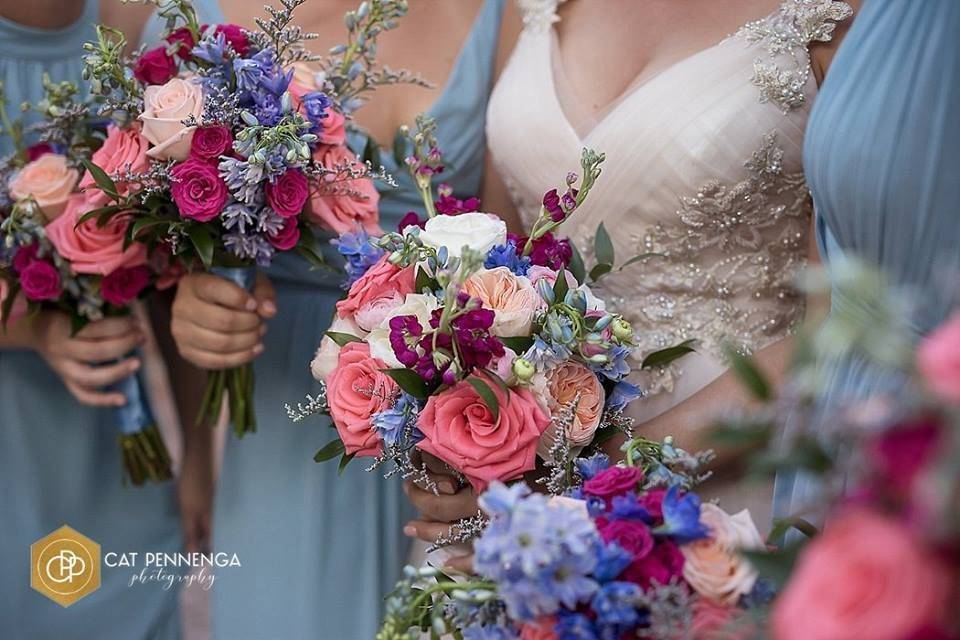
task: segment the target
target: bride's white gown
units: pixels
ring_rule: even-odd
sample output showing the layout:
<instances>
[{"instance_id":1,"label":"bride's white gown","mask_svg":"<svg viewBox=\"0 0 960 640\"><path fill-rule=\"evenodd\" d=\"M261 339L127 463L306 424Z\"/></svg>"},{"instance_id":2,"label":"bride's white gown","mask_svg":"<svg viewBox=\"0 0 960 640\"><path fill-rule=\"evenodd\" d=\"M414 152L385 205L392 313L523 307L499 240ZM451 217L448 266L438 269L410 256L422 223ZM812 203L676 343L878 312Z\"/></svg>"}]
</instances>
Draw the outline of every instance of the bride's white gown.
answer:
<instances>
[{"instance_id":1,"label":"bride's white gown","mask_svg":"<svg viewBox=\"0 0 960 640\"><path fill-rule=\"evenodd\" d=\"M602 113L592 119L562 87L567 87L557 51L557 0L521 0L524 30L491 98L487 114L488 143L494 162L526 224L536 217L542 194L578 164L582 146L606 153L602 175L584 206L563 229L590 262L594 232L601 221L610 232L620 261L651 251L660 255L603 278L598 293L633 324L640 342L639 357L689 338L699 339L699 351L660 371L645 373L637 380L648 396L632 405L640 434L644 422L671 408L711 382L726 370L720 347L726 339L748 354L785 337L802 317L805 299L791 284L807 257L812 206L802 172L802 140L817 85L810 66L809 44L831 39L835 24L853 14L847 3L833 0L787 0L770 15L750 23L722 41L678 61L648 81L632 87Z\"/></svg>"}]
</instances>

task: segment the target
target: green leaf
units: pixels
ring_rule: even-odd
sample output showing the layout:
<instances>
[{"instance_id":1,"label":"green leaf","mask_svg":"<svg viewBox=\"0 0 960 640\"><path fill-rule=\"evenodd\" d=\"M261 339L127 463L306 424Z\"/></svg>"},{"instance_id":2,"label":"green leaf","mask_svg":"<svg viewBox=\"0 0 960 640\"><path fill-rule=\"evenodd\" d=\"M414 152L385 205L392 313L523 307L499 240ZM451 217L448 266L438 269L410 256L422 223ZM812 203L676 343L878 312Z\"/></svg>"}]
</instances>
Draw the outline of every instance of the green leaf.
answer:
<instances>
[{"instance_id":1,"label":"green leaf","mask_svg":"<svg viewBox=\"0 0 960 640\"><path fill-rule=\"evenodd\" d=\"M520 336L516 337L508 337L500 338L501 342L516 353L521 355L527 352L534 343L534 339L526 336Z\"/></svg>"},{"instance_id":2,"label":"green leaf","mask_svg":"<svg viewBox=\"0 0 960 640\"><path fill-rule=\"evenodd\" d=\"M191 225L186 228L187 234L196 251L198 256L206 269L210 268L213 260L214 244L209 231L204 225Z\"/></svg>"},{"instance_id":3,"label":"green leaf","mask_svg":"<svg viewBox=\"0 0 960 640\"><path fill-rule=\"evenodd\" d=\"M403 391L417 398L427 398L429 395L429 390L424 380L415 372L411 370L403 368L381 370L393 379Z\"/></svg>"},{"instance_id":4,"label":"green leaf","mask_svg":"<svg viewBox=\"0 0 960 640\"><path fill-rule=\"evenodd\" d=\"M621 265L617 270L623 270L629 266L636 263L655 257L664 257L664 255L659 253L651 252L641 254L634 256Z\"/></svg>"},{"instance_id":5,"label":"green leaf","mask_svg":"<svg viewBox=\"0 0 960 640\"><path fill-rule=\"evenodd\" d=\"M418 268L416 273L415 284L415 291L418 293L422 293L425 288L433 291L439 288L439 283L422 268Z\"/></svg>"},{"instance_id":6,"label":"green leaf","mask_svg":"<svg viewBox=\"0 0 960 640\"><path fill-rule=\"evenodd\" d=\"M741 554L752 563L762 577L772 582L776 588L786 584L791 574L798 557L804 545L802 543L771 552L741 550Z\"/></svg>"},{"instance_id":7,"label":"green leaf","mask_svg":"<svg viewBox=\"0 0 960 640\"><path fill-rule=\"evenodd\" d=\"M338 475L342 475L347 466L355 457L355 453L350 454L345 454L342 456L338 465Z\"/></svg>"},{"instance_id":8,"label":"green leaf","mask_svg":"<svg viewBox=\"0 0 960 640\"><path fill-rule=\"evenodd\" d=\"M594 266L591 270L589 274L590 281L595 282L599 280L604 276L611 272L613 267L610 264L602 263Z\"/></svg>"},{"instance_id":9,"label":"green leaf","mask_svg":"<svg viewBox=\"0 0 960 640\"><path fill-rule=\"evenodd\" d=\"M345 445L339 437L326 445L315 454L314 461L318 463L330 460L344 453L345 451Z\"/></svg>"},{"instance_id":10,"label":"green leaf","mask_svg":"<svg viewBox=\"0 0 960 640\"><path fill-rule=\"evenodd\" d=\"M575 244L571 242L570 245L572 252L572 256L569 264L567 268L573 275L579 284L584 284L586 281L586 270L582 255L580 253Z\"/></svg>"},{"instance_id":11,"label":"green leaf","mask_svg":"<svg viewBox=\"0 0 960 640\"><path fill-rule=\"evenodd\" d=\"M767 545L773 545L778 544L788 531L795 529L808 538L814 538L819 532L816 526L804 519L799 517L788 517L786 518L775 518L773 521L773 526L766 540Z\"/></svg>"},{"instance_id":12,"label":"green leaf","mask_svg":"<svg viewBox=\"0 0 960 640\"><path fill-rule=\"evenodd\" d=\"M141 231L156 226L167 223L166 220L149 217L150 218L145 217L136 220L132 226L129 234L131 238L136 239Z\"/></svg>"},{"instance_id":13,"label":"green leaf","mask_svg":"<svg viewBox=\"0 0 960 640\"><path fill-rule=\"evenodd\" d=\"M89 319L76 313L70 313L71 329L71 337L75 336L90 322Z\"/></svg>"},{"instance_id":14,"label":"green leaf","mask_svg":"<svg viewBox=\"0 0 960 640\"><path fill-rule=\"evenodd\" d=\"M719 422L712 427L707 437L713 443L727 447L742 449L747 448L751 449L763 447L767 445L774 430L774 426L769 423L745 423Z\"/></svg>"},{"instance_id":15,"label":"green leaf","mask_svg":"<svg viewBox=\"0 0 960 640\"><path fill-rule=\"evenodd\" d=\"M330 266L321 255L305 244L298 244L295 248L296 252L309 263L312 269L324 269L333 270L333 267Z\"/></svg>"},{"instance_id":16,"label":"green leaf","mask_svg":"<svg viewBox=\"0 0 960 640\"><path fill-rule=\"evenodd\" d=\"M364 341L360 338L351 334L331 331L326 331L325 335L331 338L338 346L343 347L354 342L360 342Z\"/></svg>"},{"instance_id":17,"label":"green leaf","mask_svg":"<svg viewBox=\"0 0 960 640\"><path fill-rule=\"evenodd\" d=\"M490 410L495 421L499 419L499 402L495 394L486 382L476 377L471 377L466 380L475 390Z\"/></svg>"},{"instance_id":18,"label":"green leaf","mask_svg":"<svg viewBox=\"0 0 960 640\"><path fill-rule=\"evenodd\" d=\"M562 272L558 274L553 287L554 298L557 303L563 302L569 290L569 286L565 276Z\"/></svg>"},{"instance_id":19,"label":"green leaf","mask_svg":"<svg viewBox=\"0 0 960 640\"><path fill-rule=\"evenodd\" d=\"M394 137L392 151L394 159L398 167L405 167L405 160L407 156L408 138L398 130Z\"/></svg>"},{"instance_id":20,"label":"green leaf","mask_svg":"<svg viewBox=\"0 0 960 640\"><path fill-rule=\"evenodd\" d=\"M123 208L115 205L110 205L108 206L96 208L85 213L80 217L75 225L75 228L79 227L80 225L93 218L97 218L98 226L102 226L114 215L124 210Z\"/></svg>"},{"instance_id":21,"label":"green leaf","mask_svg":"<svg viewBox=\"0 0 960 640\"><path fill-rule=\"evenodd\" d=\"M119 200L118 191L116 185L106 172L98 166L87 159L82 159L82 162L87 171L90 173L99 189L105 194L115 201Z\"/></svg>"},{"instance_id":22,"label":"green leaf","mask_svg":"<svg viewBox=\"0 0 960 640\"><path fill-rule=\"evenodd\" d=\"M0 320L3 330L6 331L8 323L16 298L20 291L20 285L18 280L14 280L10 285L7 296L2 302L2 306L0 306Z\"/></svg>"},{"instance_id":23,"label":"green leaf","mask_svg":"<svg viewBox=\"0 0 960 640\"><path fill-rule=\"evenodd\" d=\"M670 363L695 350L692 345L697 341L690 339L671 347L650 353L644 359L641 365L642 369L665 365Z\"/></svg>"},{"instance_id":24,"label":"green leaf","mask_svg":"<svg viewBox=\"0 0 960 640\"><path fill-rule=\"evenodd\" d=\"M598 226L595 238L595 257L598 263L610 265L615 264L615 254L612 241L603 223Z\"/></svg>"},{"instance_id":25,"label":"green leaf","mask_svg":"<svg viewBox=\"0 0 960 640\"><path fill-rule=\"evenodd\" d=\"M379 146L372 136L367 136L366 143L364 146L363 155L362 155L364 162L368 162L375 168L382 165Z\"/></svg>"},{"instance_id":26,"label":"green leaf","mask_svg":"<svg viewBox=\"0 0 960 640\"><path fill-rule=\"evenodd\" d=\"M731 369L757 400L768 401L772 396L770 386L762 372L758 369L751 359L741 354L729 344L725 344L723 348L724 354L729 362Z\"/></svg>"},{"instance_id":27,"label":"green leaf","mask_svg":"<svg viewBox=\"0 0 960 640\"><path fill-rule=\"evenodd\" d=\"M510 389L506 381L501 378L497 373L488 369L481 369L483 375L497 386L501 390L509 405Z\"/></svg>"}]
</instances>

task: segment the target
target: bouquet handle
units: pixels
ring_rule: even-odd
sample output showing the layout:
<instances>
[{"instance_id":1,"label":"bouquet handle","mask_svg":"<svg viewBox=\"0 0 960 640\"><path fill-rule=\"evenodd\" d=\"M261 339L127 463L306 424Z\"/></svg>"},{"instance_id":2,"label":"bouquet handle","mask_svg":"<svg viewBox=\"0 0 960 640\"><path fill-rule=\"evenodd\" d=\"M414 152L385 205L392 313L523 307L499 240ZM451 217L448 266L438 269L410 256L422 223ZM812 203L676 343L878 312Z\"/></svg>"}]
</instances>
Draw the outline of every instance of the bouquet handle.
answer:
<instances>
[{"instance_id":1,"label":"bouquet handle","mask_svg":"<svg viewBox=\"0 0 960 640\"><path fill-rule=\"evenodd\" d=\"M123 463L124 480L138 486L142 485L147 481L157 483L172 479L171 458L151 412L140 374L135 373L109 386L109 390L122 393L126 399L126 404L114 410L119 431L118 440L121 451Z\"/></svg>"},{"instance_id":2,"label":"bouquet handle","mask_svg":"<svg viewBox=\"0 0 960 640\"><path fill-rule=\"evenodd\" d=\"M235 368L208 372L208 379L197 423L207 422L212 426L216 425L220 415L225 394L228 399L229 419L237 438L256 431L256 419L253 401L254 375L252 362ZM213 266L209 272L229 281L249 292L253 291L256 280L256 266L230 267Z\"/></svg>"}]
</instances>

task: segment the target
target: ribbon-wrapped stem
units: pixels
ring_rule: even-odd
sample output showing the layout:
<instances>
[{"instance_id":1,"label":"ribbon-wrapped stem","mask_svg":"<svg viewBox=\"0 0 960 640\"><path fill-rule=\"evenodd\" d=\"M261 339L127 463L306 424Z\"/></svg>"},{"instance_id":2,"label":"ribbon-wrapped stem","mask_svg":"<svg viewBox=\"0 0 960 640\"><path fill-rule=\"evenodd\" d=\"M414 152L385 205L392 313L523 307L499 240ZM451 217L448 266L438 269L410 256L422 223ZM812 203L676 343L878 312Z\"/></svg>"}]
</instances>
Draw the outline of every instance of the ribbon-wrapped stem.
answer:
<instances>
[{"instance_id":1,"label":"ribbon-wrapped stem","mask_svg":"<svg viewBox=\"0 0 960 640\"><path fill-rule=\"evenodd\" d=\"M118 430L118 438L123 464L123 480L139 486L147 482L159 483L172 478L171 459L161 435L158 430L145 393L140 375L134 374L108 387L112 391L116 391L124 395L126 403L115 410Z\"/></svg>"},{"instance_id":2,"label":"ribbon-wrapped stem","mask_svg":"<svg viewBox=\"0 0 960 640\"><path fill-rule=\"evenodd\" d=\"M216 424L219 418L225 393L228 399L229 418L237 438L256 431L256 421L253 401L254 381L253 363L248 363L235 368L208 372L207 384L198 418L198 423L206 422L212 426ZM249 292L253 291L256 275L256 269L253 265L243 267L212 267L209 272L234 283Z\"/></svg>"}]
</instances>

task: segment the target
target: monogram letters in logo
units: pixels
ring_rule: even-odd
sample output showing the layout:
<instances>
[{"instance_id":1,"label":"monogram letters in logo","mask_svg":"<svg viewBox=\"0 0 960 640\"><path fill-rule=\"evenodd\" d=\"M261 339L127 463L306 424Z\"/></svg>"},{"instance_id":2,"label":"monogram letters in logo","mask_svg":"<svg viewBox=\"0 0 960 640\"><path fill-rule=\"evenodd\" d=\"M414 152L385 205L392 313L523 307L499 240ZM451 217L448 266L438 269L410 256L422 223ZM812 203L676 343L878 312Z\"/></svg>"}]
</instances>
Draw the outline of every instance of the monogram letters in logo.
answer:
<instances>
[{"instance_id":1,"label":"monogram letters in logo","mask_svg":"<svg viewBox=\"0 0 960 640\"><path fill-rule=\"evenodd\" d=\"M62 606L67 607L100 587L100 545L66 525L33 543L31 547L31 587Z\"/></svg>"}]
</instances>

